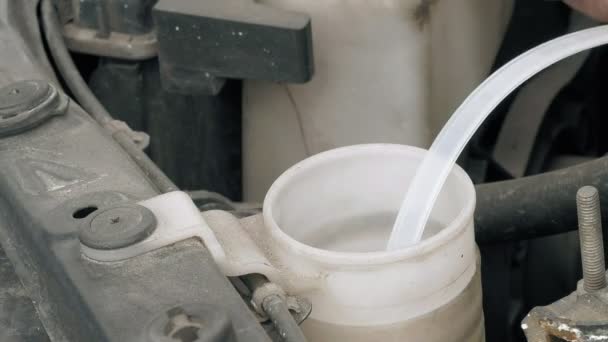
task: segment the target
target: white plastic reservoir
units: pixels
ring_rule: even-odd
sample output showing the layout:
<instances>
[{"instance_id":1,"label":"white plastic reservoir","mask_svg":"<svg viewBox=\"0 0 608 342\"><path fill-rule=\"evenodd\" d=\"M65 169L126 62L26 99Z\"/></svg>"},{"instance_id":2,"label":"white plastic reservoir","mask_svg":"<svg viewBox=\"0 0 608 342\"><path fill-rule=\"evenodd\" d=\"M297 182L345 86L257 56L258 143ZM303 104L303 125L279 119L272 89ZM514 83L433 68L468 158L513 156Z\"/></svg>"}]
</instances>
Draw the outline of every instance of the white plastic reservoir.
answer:
<instances>
[{"instance_id":1,"label":"white plastic reservoir","mask_svg":"<svg viewBox=\"0 0 608 342\"><path fill-rule=\"evenodd\" d=\"M218 210L201 213L188 194L178 191L163 194L139 203L152 211L159 222L155 232L142 242L122 249L102 250L81 247L83 253L91 259L103 262L116 262L194 237L202 242L226 276L233 277L251 274L262 274L284 291L270 285L256 290L260 299L271 293L308 299L312 305L310 316L301 325L310 342L483 342L484 336L479 260L474 238L473 215L475 207L475 190L471 181L462 169L456 166L451 171L430 216L431 226L418 244L394 251L385 251L386 242L393 224L392 220L400 206L403 194L427 152L415 147L390 144L372 144L345 147L318 154L295 165L277 179L266 196L262 214L239 219L229 212Z\"/></svg>"},{"instance_id":2,"label":"white plastic reservoir","mask_svg":"<svg viewBox=\"0 0 608 342\"><path fill-rule=\"evenodd\" d=\"M260 0L259 2L281 8L308 13L312 19L313 41L316 72L312 81L301 85L254 81L245 81L243 112L244 195L246 200L261 201L273 180L290 166L307 157L332 148L363 143L398 143L427 148L450 115L461 101L488 75L511 12L512 0Z\"/></svg>"},{"instance_id":3,"label":"white plastic reservoir","mask_svg":"<svg viewBox=\"0 0 608 342\"><path fill-rule=\"evenodd\" d=\"M475 205L475 191L472 182L462 169L455 167L449 176L431 216L432 226L420 244L397 251L384 251L393 221L409 182L426 151L410 146L383 144L344 147L316 155L292 167L276 180L265 198L263 216L266 230L255 234L264 244L262 249L281 274L272 278L288 292L311 300L313 309L310 318L302 325L309 341L322 342L347 341L352 342L400 341L423 342L478 342L484 340L481 288L477 249L474 239L473 216Z\"/></svg>"}]
</instances>

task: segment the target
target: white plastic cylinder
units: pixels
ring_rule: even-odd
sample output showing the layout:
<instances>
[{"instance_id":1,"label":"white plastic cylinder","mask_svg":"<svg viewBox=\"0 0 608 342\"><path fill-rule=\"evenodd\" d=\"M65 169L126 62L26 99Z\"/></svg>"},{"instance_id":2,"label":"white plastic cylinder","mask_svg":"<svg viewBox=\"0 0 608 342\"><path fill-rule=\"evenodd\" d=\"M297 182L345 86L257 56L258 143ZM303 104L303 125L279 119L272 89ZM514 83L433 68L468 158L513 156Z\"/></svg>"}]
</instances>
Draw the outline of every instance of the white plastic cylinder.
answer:
<instances>
[{"instance_id":1,"label":"white plastic cylinder","mask_svg":"<svg viewBox=\"0 0 608 342\"><path fill-rule=\"evenodd\" d=\"M372 341L461 342L483 341L483 320L477 248L474 239L473 218L475 195L473 184L463 170L457 167L452 171L431 216L434 226L419 245L387 253L384 248L403 195L402 190L411 179L426 152L418 148L400 145L373 144L340 148L316 155L294 166L276 180L265 198L263 215L274 260L280 260L280 268L293 276L281 283L289 293L302 295L312 300L313 312L302 328L309 339L316 342L334 341L363 342ZM302 287L298 274L320 274L313 287Z\"/></svg>"},{"instance_id":2,"label":"white plastic cylinder","mask_svg":"<svg viewBox=\"0 0 608 342\"><path fill-rule=\"evenodd\" d=\"M314 79L306 84L283 84L259 81L244 81L243 108L243 141L244 195L246 200L261 201L273 180L290 166L307 157L332 148L363 143L395 143L427 147L458 104L488 74L509 17L511 0L313 0L260 0L265 4L280 8L308 13L312 19L315 71Z\"/></svg>"}]
</instances>

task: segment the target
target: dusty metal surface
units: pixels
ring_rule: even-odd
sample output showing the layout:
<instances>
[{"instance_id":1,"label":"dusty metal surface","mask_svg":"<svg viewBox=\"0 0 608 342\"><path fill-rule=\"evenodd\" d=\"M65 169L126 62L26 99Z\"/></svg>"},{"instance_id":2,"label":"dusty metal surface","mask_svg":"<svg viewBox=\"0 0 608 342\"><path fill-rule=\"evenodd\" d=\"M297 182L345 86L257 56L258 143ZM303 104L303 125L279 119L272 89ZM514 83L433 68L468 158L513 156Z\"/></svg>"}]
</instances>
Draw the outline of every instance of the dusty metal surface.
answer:
<instances>
[{"instance_id":1,"label":"dusty metal surface","mask_svg":"<svg viewBox=\"0 0 608 342\"><path fill-rule=\"evenodd\" d=\"M533 309L523 321L522 327L529 342L552 342L556 341L581 342L608 341L608 293L604 292L595 294L588 294L581 292L575 293L548 306Z\"/></svg>"},{"instance_id":2,"label":"dusty metal surface","mask_svg":"<svg viewBox=\"0 0 608 342\"><path fill-rule=\"evenodd\" d=\"M5 23L10 22L11 26L5 25L0 28L0 86L6 86L14 81L33 78L42 75L48 79L54 80L54 76L51 71L47 61L43 58L45 54L41 45L35 43L41 41L35 16L37 1L33 0L13 1L1 0L0 5L0 22ZM50 341L36 311L28 292L23 286L7 254L14 253L15 246L8 241L4 241L0 250L0 341L13 342L43 342ZM7 61L19 61L24 64L35 63L32 67L15 70L13 65Z\"/></svg>"},{"instance_id":3,"label":"dusty metal surface","mask_svg":"<svg viewBox=\"0 0 608 342\"><path fill-rule=\"evenodd\" d=\"M29 296L22 285L11 263L3 249L0 249L0 341L7 342L45 342L50 341L41 323L35 308Z\"/></svg>"},{"instance_id":4,"label":"dusty metal surface","mask_svg":"<svg viewBox=\"0 0 608 342\"><path fill-rule=\"evenodd\" d=\"M0 242L17 271L25 293L32 298L47 334L55 341L148 341L149 323L157 316L184 303L197 303L221 308L228 320L236 341L268 341L268 337L239 295L218 269L204 246L197 241L184 241L124 262L108 263L95 263L82 257L78 237L81 221L97 208L149 198L157 194L142 172L119 145L72 100L64 115L53 117L18 134L0 138ZM27 79L42 79L57 84L43 50L36 14L37 0L0 0L0 86ZM21 322L28 327L41 327L33 320ZM9 312L10 319L20 318Z\"/></svg>"}]
</instances>

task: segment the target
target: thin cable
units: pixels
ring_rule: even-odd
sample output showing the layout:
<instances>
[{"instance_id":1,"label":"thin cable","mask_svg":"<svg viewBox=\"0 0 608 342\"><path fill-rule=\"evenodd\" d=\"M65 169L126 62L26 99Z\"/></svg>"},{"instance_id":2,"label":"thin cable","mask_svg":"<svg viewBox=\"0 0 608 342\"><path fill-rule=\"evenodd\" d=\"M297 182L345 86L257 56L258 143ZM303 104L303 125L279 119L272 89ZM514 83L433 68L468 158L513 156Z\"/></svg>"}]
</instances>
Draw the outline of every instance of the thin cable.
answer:
<instances>
[{"instance_id":1,"label":"thin cable","mask_svg":"<svg viewBox=\"0 0 608 342\"><path fill-rule=\"evenodd\" d=\"M259 304L264 312L269 317L276 329L282 341L289 342L308 342L299 326L290 312L284 299L276 293L269 293L263 298ZM255 296L255 292L264 288L270 282L262 274L249 274L240 278Z\"/></svg>"},{"instance_id":2,"label":"thin cable","mask_svg":"<svg viewBox=\"0 0 608 342\"><path fill-rule=\"evenodd\" d=\"M42 5L42 23L44 31L44 35L47 41L49 49L57 68L74 96L78 102L100 125L105 126L111 122L113 118L90 90L73 61L65 44L57 14L51 0L43 0Z\"/></svg>"},{"instance_id":3,"label":"thin cable","mask_svg":"<svg viewBox=\"0 0 608 342\"><path fill-rule=\"evenodd\" d=\"M302 331L292 316L284 300L277 295L271 295L264 299L262 306L264 311L271 320L278 331L278 333L282 340L286 342L306 342L307 340Z\"/></svg>"}]
</instances>

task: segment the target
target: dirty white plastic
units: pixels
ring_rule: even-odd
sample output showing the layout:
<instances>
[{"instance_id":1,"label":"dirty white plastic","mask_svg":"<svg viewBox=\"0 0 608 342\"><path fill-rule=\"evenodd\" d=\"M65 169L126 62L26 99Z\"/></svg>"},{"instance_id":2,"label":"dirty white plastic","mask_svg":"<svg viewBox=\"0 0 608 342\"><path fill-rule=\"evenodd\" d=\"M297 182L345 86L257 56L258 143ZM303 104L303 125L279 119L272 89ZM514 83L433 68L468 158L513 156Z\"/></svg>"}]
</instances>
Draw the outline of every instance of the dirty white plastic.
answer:
<instances>
[{"instance_id":1,"label":"dirty white plastic","mask_svg":"<svg viewBox=\"0 0 608 342\"><path fill-rule=\"evenodd\" d=\"M447 177L460 154L474 133L485 119L500 102L521 84L545 68L576 53L608 43L608 25L576 32L553 40L539 46L521 55L497 71L479 86L462 104L452 116L433 143L424 161L417 172L411 186L402 188L407 192L394 225L387 249L392 250L405 247L419 242L423 235L424 229L436 199Z\"/></svg>"},{"instance_id":2,"label":"dirty white plastic","mask_svg":"<svg viewBox=\"0 0 608 342\"><path fill-rule=\"evenodd\" d=\"M451 114L467 95L488 75L510 14L511 0L381 0L259 0L263 4L310 14L312 22L315 75L310 82L303 84L290 84L248 80L244 82L243 99L243 176L245 200L261 201L274 180L290 166L314 154L334 148L361 143L396 143L428 148Z\"/></svg>"},{"instance_id":3,"label":"dirty white plastic","mask_svg":"<svg viewBox=\"0 0 608 342\"><path fill-rule=\"evenodd\" d=\"M304 324L304 331L310 341L402 341L433 342L438 341L477 342L483 339L483 317L481 307L481 294L472 221L475 203L474 187L466 174L458 167L453 169L439 198L432 216L437 228L427 239L415 246L392 252L383 251L394 216L399 207L403 188L407 187L426 151L404 145L374 144L340 148L316 155L292 167L275 181L265 199L263 213L267 236L256 238L265 241L270 261L283 271L283 279L276 280L291 294L298 294L311 300L313 308L311 316Z\"/></svg>"},{"instance_id":4,"label":"dirty white plastic","mask_svg":"<svg viewBox=\"0 0 608 342\"><path fill-rule=\"evenodd\" d=\"M207 224L201 216L199 210L187 193L179 191L174 191L137 203L147 208L155 215L157 223L155 230L149 237L134 245L122 248L110 250L102 250L91 248L81 243L82 253L91 259L104 262L121 261L191 238L196 238L204 241L207 248L218 263L223 263L226 258L224 250Z\"/></svg>"},{"instance_id":5,"label":"dirty white plastic","mask_svg":"<svg viewBox=\"0 0 608 342\"><path fill-rule=\"evenodd\" d=\"M81 246L86 257L101 261L124 260L187 239L196 238L202 242L226 276L260 273L281 286L288 294L304 297L312 301L313 311L302 327L310 341L323 342L346 341L350 342L403 341L430 342L483 342L483 320L478 259L474 238L473 218L475 194L472 182L460 168L454 168L448 178L432 215L435 229L418 245L389 253L383 249L402 196L401 189L407 186L427 151L412 146L375 144L345 147L316 155L294 166L275 181L265 200L263 214L239 220L225 211L210 211L201 215L186 193L175 191L138 203L152 210L159 224L150 237L130 247L111 251L102 251Z\"/></svg>"}]
</instances>

